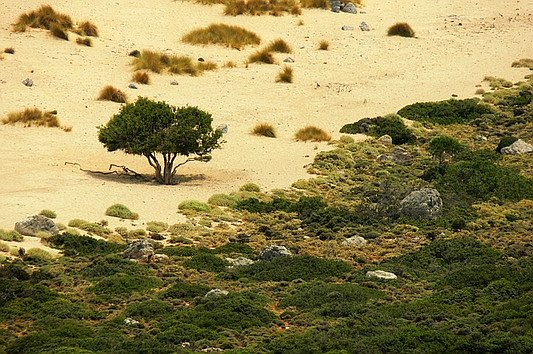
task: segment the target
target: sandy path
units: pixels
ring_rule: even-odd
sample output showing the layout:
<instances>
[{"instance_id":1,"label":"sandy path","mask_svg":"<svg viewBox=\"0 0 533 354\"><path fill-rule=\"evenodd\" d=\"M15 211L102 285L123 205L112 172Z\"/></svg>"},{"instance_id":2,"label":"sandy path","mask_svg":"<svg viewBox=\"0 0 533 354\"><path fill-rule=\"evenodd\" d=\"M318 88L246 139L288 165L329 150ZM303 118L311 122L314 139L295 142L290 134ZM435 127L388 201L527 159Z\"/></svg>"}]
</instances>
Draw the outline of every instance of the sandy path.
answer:
<instances>
[{"instance_id":1,"label":"sandy path","mask_svg":"<svg viewBox=\"0 0 533 354\"><path fill-rule=\"evenodd\" d=\"M294 181L308 176L304 168L326 144L298 143L291 140L295 131L308 124L318 125L338 137L338 129L344 124L365 117L393 112L407 104L419 101L448 99L453 94L470 98L485 75L493 75L515 80L522 78L529 70L511 68L510 63L518 58L533 57L533 1L486 1L476 4L459 0L387 1L367 0L364 14L337 14L321 10L305 10L301 17L223 17L221 6L206 7L188 2L165 0L127 0L103 1L59 0L47 2L56 9L69 14L76 20L89 19L99 27L101 35L90 49L74 43L57 40L40 30L12 34L9 27L20 13L36 8L41 2L33 0L22 2L0 0L0 47L13 47L17 51L0 62L0 115L34 106L47 110L56 109L63 124L74 127L70 134L60 130L0 126L0 228L12 228L15 222L42 209L54 209L63 223L75 217L96 221L103 218L105 209L113 203L124 203L147 220L178 221L177 206L184 199L206 200L212 194L233 191L246 182L254 182L265 188L285 188ZM104 123L119 110L119 104L95 101L98 90L109 83L126 91L132 99L139 94L175 105L195 105L212 113L215 125L226 122L229 126L225 147L215 153L208 164L188 164L179 171L191 179L176 186L165 186L89 176L73 166L64 166L65 161L80 163L84 168L106 170L110 163L125 165L138 172L151 173L150 167L142 158L107 152L97 140L95 127ZM293 46L295 82L289 85L273 82L280 65L250 65L247 69L242 63L254 48L239 51L216 47L198 47L182 44L178 39L188 31L215 22L238 24L259 34L264 42L281 37ZM133 90L127 88L131 74L127 53L133 49L154 49L213 60L221 65L228 60L239 62L238 68L217 70L196 78L153 74L153 84ZM386 28L396 21L408 21L417 32L417 40L385 36ZM269 122L278 129L279 139L251 137L249 131L256 122ZM330 51L317 51L317 42L326 38L331 44ZM357 26L365 20L373 31L361 32ZM20 83L30 76L36 84L29 89ZM355 27L355 31L341 31L342 24ZM280 62L287 56L277 55ZM301 18L304 26L296 26ZM180 85L170 86L172 80Z\"/></svg>"}]
</instances>

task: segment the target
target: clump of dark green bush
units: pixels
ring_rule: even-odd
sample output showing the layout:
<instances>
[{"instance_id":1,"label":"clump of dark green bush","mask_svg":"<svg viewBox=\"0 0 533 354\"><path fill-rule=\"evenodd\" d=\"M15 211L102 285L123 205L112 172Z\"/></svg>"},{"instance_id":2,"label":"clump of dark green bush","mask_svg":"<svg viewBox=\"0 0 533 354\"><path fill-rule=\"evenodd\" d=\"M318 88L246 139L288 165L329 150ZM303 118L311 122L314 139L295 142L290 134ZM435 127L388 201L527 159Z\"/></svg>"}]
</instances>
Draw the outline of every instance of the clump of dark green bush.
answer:
<instances>
[{"instance_id":1,"label":"clump of dark green bush","mask_svg":"<svg viewBox=\"0 0 533 354\"><path fill-rule=\"evenodd\" d=\"M148 275L152 273L150 269L140 264L136 263L117 255L107 255L109 256L100 257L95 259L81 271L82 274L90 278L107 277L118 273L122 273L132 275Z\"/></svg>"},{"instance_id":2,"label":"clump of dark green bush","mask_svg":"<svg viewBox=\"0 0 533 354\"><path fill-rule=\"evenodd\" d=\"M169 247L165 247L158 252L165 254L169 256L182 257L189 257L201 254L207 254L211 252L210 250L204 247L197 247L177 246L173 246Z\"/></svg>"},{"instance_id":3,"label":"clump of dark green bush","mask_svg":"<svg viewBox=\"0 0 533 354\"><path fill-rule=\"evenodd\" d=\"M341 276L352 269L350 265L340 260L327 259L310 256L282 256L273 258L271 261L259 261L251 265L240 267L228 273L231 277L238 278L247 278L262 281L289 281L297 279L307 280L322 279Z\"/></svg>"},{"instance_id":4,"label":"clump of dark green bush","mask_svg":"<svg viewBox=\"0 0 533 354\"><path fill-rule=\"evenodd\" d=\"M413 143L416 141L416 137L412 131L406 126L398 115L388 115L383 117L367 118L362 119L354 123L344 125L340 130L341 133L354 134L360 133L378 137L385 135L391 136L393 144L398 145L409 143Z\"/></svg>"},{"instance_id":5,"label":"clump of dark green bush","mask_svg":"<svg viewBox=\"0 0 533 354\"><path fill-rule=\"evenodd\" d=\"M506 136L501 138L495 150L496 150L496 152L500 153L503 148L511 145L519 139L513 136Z\"/></svg>"},{"instance_id":6,"label":"clump of dark green bush","mask_svg":"<svg viewBox=\"0 0 533 354\"><path fill-rule=\"evenodd\" d=\"M204 296L210 289L210 287L204 285L187 283L179 280L169 288L164 291L159 296L164 299L176 299L191 300L195 298L200 296Z\"/></svg>"},{"instance_id":7,"label":"clump of dark green bush","mask_svg":"<svg viewBox=\"0 0 533 354\"><path fill-rule=\"evenodd\" d=\"M233 242L229 242L214 249L213 252L216 254L227 254L225 255L239 254L250 257L254 255L254 251L249 245L241 243Z\"/></svg>"},{"instance_id":8,"label":"clump of dark green bush","mask_svg":"<svg viewBox=\"0 0 533 354\"><path fill-rule=\"evenodd\" d=\"M145 301L134 303L128 305L125 311L125 315L139 320L141 319L146 321L162 319L167 317L171 314L173 310L173 306L168 303L167 302L155 299L151 299Z\"/></svg>"},{"instance_id":9,"label":"clump of dark green bush","mask_svg":"<svg viewBox=\"0 0 533 354\"><path fill-rule=\"evenodd\" d=\"M229 264L227 261L215 255L207 253L199 254L193 256L189 259L184 262L183 265L188 268L207 271L212 272L219 272L224 271Z\"/></svg>"},{"instance_id":10,"label":"clump of dark green bush","mask_svg":"<svg viewBox=\"0 0 533 354\"><path fill-rule=\"evenodd\" d=\"M147 292L153 288L161 286L162 282L159 278L147 276L123 274L115 274L110 276L109 276L102 279L93 286L89 288L89 291L103 297L122 298L126 298L136 292Z\"/></svg>"},{"instance_id":11,"label":"clump of dark green bush","mask_svg":"<svg viewBox=\"0 0 533 354\"><path fill-rule=\"evenodd\" d=\"M126 246L114 243L100 240L87 236L80 236L67 233L62 234L53 236L48 239L49 243L54 247L64 250L65 255L69 255L88 256L92 255L116 253L123 251Z\"/></svg>"},{"instance_id":12,"label":"clump of dark green bush","mask_svg":"<svg viewBox=\"0 0 533 354\"><path fill-rule=\"evenodd\" d=\"M475 119L482 117L484 115L493 114L496 112L488 105L483 103L477 98L459 100L453 99L444 101L434 102L421 102L409 105L404 107L398 111L398 115L411 120L445 125L450 124L461 124L468 123Z\"/></svg>"}]
</instances>

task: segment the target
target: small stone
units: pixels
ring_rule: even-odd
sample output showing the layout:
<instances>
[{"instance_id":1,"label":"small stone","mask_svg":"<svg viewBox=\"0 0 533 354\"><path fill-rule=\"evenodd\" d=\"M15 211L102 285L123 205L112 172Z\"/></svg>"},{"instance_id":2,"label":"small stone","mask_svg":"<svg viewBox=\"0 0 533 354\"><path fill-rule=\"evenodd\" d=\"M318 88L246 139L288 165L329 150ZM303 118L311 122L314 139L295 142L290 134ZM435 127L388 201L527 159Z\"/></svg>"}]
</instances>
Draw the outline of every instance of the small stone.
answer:
<instances>
[{"instance_id":1,"label":"small stone","mask_svg":"<svg viewBox=\"0 0 533 354\"><path fill-rule=\"evenodd\" d=\"M229 128L227 124L223 123L219 125L218 125L216 129L216 130L221 132L223 134L227 134L228 132L228 128Z\"/></svg>"},{"instance_id":2,"label":"small stone","mask_svg":"<svg viewBox=\"0 0 533 354\"><path fill-rule=\"evenodd\" d=\"M153 259L155 262L164 263L168 262L170 259L170 257L168 255L164 254L155 254L153 257Z\"/></svg>"},{"instance_id":3,"label":"small stone","mask_svg":"<svg viewBox=\"0 0 533 354\"><path fill-rule=\"evenodd\" d=\"M283 62L292 63L296 62L295 61L293 58L289 57L288 57L284 59Z\"/></svg>"},{"instance_id":4,"label":"small stone","mask_svg":"<svg viewBox=\"0 0 533 354\"><path fill-rule=\"evenodd\" d=\"M131 89L138 89L138 87L133 83L131 83L127 86Z\"/></svg>"},{"instance_id":5,"label":"small stone","mask_svg":"<svg viewBox=\"0 0 533 354\"><path fill-rule=\"evenodd\" d=\"M375 277L375 278L391 280L392 279L397 279L397 276L393 273L380 270L375 270L377 271L368 271L366 274L367 277Z\"/></svg>"},{"instance_id":6,"label":"small stone","mask_svg":"<svg viewBox=\"0 0 533 354\"><path fill-rule=\"evenodd\" d=\"M386 145L393 145L393 141L391 136L389 135L383 135L377 139L381 144Z\"/></svg>"},{"instance_id":7,"label":"small stone","mask_svg":"<svg viewBox=\"0 0 533 354\"><path fill-rule=\"evenodd\" d=\"M221 289L216 288L211 290L207 293L206 293L204 297L206 298L217 297L225 296L229 294L229 292L225 290L221 290Z\"/></svg>"},{"instance_id":8,"label":"small stone","mask_svg":"<svg viewBox=\"0 0 533 354\"><path fill-rule=\"evenodd\" d=\"M331 7L331 11L337 13L339 13L340 12L341 4L340 0L330 0Z\"/></svg>"},{"instance_id":9,"label":"small stone","mask_svg":"<svg viewBox=\"0 0 533 354\"><path fill-rule=\"evenodd\" d=\"M199 60L197 61L201 62L205 62L205 59L201 57L197 59Z\"/></svg>"},{"instance_id":10,"label":"small stone","mask_svg":"<svg viewBox=\"0 0 533 354\"><path fill-rule=\"evenodd\" d=\"M340 8L341 11L346 13L357 14L357 9L353 3L349 2Z\"/></svg>"},{"instance_id":11,"label":"small stone","mask_svg":"<svg viewBox=\"0 0 533 354\"><path fill-rule=\"evenodd\" d=\"M344 246L355 246L359 247L363 246L367 244L367 240L360 236L354 236L344 240L341 244Z\"/></svg>"},{"instance_id":12,"label":"small stone","mask_svg":"<svg viewBox=\"0 0 533 354\"><path fill-rule=\"evenodd\" d=\"M369 25L365 22L363 20L359 26L359 27L361 30L362 31L370 31L370 29Z\"/></svg>"},{"instance_id":13,"label":"small stone","mask_svg":"<svg viewBox=\"0 0 533 354\"><path fill-rule=\"evenodd\" d=\"M30 87L34 86L33 85L33 80L29 78L27 78L22 81L22 82L25 86Z\"/></svg>"},{"instance_id":14,"label":"small stone","mask_svg":"<svg viewBox=\"0 0 533 354\"><path fill-rule=\"evenodd\" d=\"M143 327L141 323L138 321L131 318L126 318L124 321L124 322L127 326L134 327Z\"/></svg>"},{"instance_id":15,"label":"small stone","mask_svg":"<svg viewBox=\"0 0 533 354\"><path fill-rule=\"evenodd\" d=\"M341 28L343 31L354 30L354 27L346 25L343 25Z\"/></svg>"},{"instance_id":16,"label":"small stone","mask_svg":"<svg viewBox=\"0 0 533 354\"><path fill-rule=\"evenodd\" d=\"M176 81L174 80L169 83L172 85L176 85L180 84Z\"/></svg>"}]
</instances>

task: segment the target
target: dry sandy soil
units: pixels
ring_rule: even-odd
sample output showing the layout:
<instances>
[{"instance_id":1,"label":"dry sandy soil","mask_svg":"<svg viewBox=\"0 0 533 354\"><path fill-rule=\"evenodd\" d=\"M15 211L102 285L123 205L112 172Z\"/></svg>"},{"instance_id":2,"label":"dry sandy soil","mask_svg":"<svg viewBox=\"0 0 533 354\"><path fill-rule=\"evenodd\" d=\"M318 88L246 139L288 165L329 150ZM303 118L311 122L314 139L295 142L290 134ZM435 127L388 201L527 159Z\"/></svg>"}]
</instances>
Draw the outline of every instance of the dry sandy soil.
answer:
<instances>
[{"instance_id":1,"label":"dry sandy soil","mask_svg":"<svg viewBox=\"0 0 533 354\"><path fill-rule=\"evenodd\" d=\"M510 67L515 59L533 57L533 0L509 1L419 0L415 1L365 0L364 12L355 15L319 10L304 10L300 17L243 16L233 17L223 16L223 5L205 6L188 1L156 0L51 0L47 2L56 10L70 15L75 21L90 20L98 26L100 34L91 48L76 45L74 33L68 42L56 39L43 30L31 29L24 33L13 33L11 25L21 13L37 8L42 2L34 0L20 1L0 0L0 48L13 47L16 52L0 61L0 116L29 107L56 110L62 124L73 128L71 132L47 128L28 128L0 125L0 228L12 229L16 221L45 209L56 210L60 223L75 218L97 221L103 219L106 207L121 202L140 214L141 221L158 220L172 223L183 219L177 212L179 202L188 199L205 200L214 193L229 193L245 183L254 182L266 189L289 187L296 180L309 177L304 166L312 161L317 152L328 148L327 144L294 142L292 138L295 131L309 124L320 126L339 138L338 130L342 125L365 117L391 113L405 105L419 101L449 99L453 93L460 98L471 97L485 75L493 75L517 81L529 71ZM107 152L98 141L96 127L106 123L120 108L120 104L95 100L100 89L108 83L126 91L131 99L140 96L166 101L173 105L194 105L213 114L214 126L227 122L229 129L223 149L216 151L210 163L190 163L179 170L183 181L176 186L163 186L113 177L94 177L65 162L79 163L85 169L106 171L110 163L125 165L139 173L153 173L144 158ZM274 83L281 65L244 65L247 56L257 48L248 47L241 51L214 46L192 46L181 43L180 38L190 30L220 22L240 25L259 34L264 43L280 37L294 46L294 84ZM131 73L129 52L134 49L150 49L212 60L220 65L229 60L237 62L239 67L208 72L200 77L152 75L153 84L136 90L128 89ZM417 39L386 37L386 29L398 20L408 22L416 31ZM250 130L256 122L267 122L276 126L279 138L273 139L251 136ZM319 51L316 46L323 38L330 42L330 51ZM371 32L361 32L358 27L363 20L371 26ZM34 86L30 88L20 83L26 78L33 78ZM340 30L343 25L355 27L353 31ZM280 63L288 55L276 55ZM180 85L169 85L175 79Z\"/></svg>"}]
</instances>

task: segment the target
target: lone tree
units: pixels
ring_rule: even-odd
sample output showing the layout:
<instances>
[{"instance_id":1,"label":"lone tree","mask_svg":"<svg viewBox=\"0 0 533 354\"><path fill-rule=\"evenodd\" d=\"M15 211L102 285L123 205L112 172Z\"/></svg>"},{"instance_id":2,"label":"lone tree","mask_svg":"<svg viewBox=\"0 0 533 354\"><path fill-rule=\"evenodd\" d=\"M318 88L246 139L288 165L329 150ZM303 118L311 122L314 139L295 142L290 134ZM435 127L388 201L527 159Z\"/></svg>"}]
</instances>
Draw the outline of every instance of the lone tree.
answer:
<instances>
[{"instance_id":1,"label":"lone tree","mask_svg":"<svg viewBox=\"0 0 533 354\"><path fill-rule=\"evenodd\" d=\"M98 127L98 139L110 151L122 150L126 153L145 156L150 164L155 170L155 177L158 182L164 184L172 184L177 168L191 161L198 161L207 162L211 160L211 151L220 147L222 133L211 127L212 118L210 114L195 107L173 107L164 102L156 102L141 97L135 102L123 106L118 114L114 115L106 125ZM179 154L188 158L174 166L175 159Z\"/></svg>"}]
</instances>

